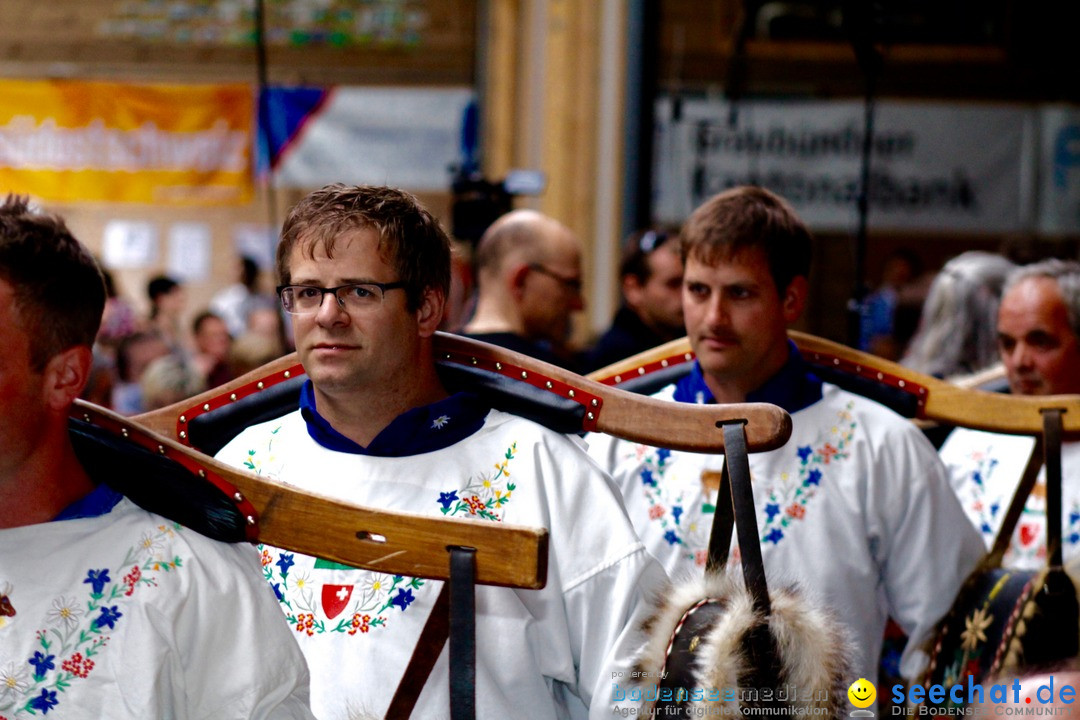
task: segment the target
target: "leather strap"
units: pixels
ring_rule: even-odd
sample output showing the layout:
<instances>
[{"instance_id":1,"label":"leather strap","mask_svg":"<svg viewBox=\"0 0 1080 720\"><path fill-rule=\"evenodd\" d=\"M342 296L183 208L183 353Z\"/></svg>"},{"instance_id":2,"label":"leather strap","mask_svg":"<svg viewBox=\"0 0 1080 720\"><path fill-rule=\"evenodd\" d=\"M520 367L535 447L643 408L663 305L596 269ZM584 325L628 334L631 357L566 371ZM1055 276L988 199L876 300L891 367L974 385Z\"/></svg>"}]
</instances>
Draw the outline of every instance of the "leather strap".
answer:
<instances>
[{"instance_id":1,"label":"leather strap","mask_svg":"<svg viewBox=\"0 0 1080 720\"><path fill-rule=\"evenodd\" d=\"M1061 462L1062 410L1057 408L1042 409L1044 430L1042 436L1037 438L1035 446L1004 516L993 545L984 562L983 567L1000 567L1003 558L1009 547L1017 524L1036 482L1039 471L1046 464L1047 506L1047 537L1048 565L1061 565Z\"/></svg>"},{"instance_id":2,"label":"leather strap","mask_svg":"<svg viewBox=\"0 0 1080 720\"><path fill-rule=\"evenodd\" d=\"M1063 562L1062 553L1062 474L1061 451L1063 427L1062 418L1063 410L1059 408L1042 409L1044 425L1044 435L1046 447L1046 501L1047 523L1047 552L1049 567L1061 567Z\"/></svg>"},{"instance_id":3,"label":"leather strap","mask_svg":"<svg viewBox=\"0 0 1080 720\"><path fill-rule=\"evenodd\" d=\"M710 537L706 572L717 572L726 564L731 543L733 524L736 529L745 584L754 602L756 609L768 616L771 609L761 551L749 466L744 421L723 424L724 442L724 462Z\"/></svg>"},{"instance_id":4,"label":"leather strap","mask_svg":"<svg viewBox=\"0 0 1080 720\"><path fill-rule=\"evenodd\" d=\"M476 714L475 703L476 669L475 600L476 553L474 548L451 547L450 552L450 615L449 620L451 720L473 720Z\"/></svg>"},{"instance_id":5,"label":"leather strap","mask_svg":"<svg viewBox=\"0 0 1080 720\"><path fill-rule=\"evenodd\" d=\"M450 642L450 676L451 720L472 720L475 716L475 548L450 547L450 581L444 584L427 620L386 714L386 720L408 720L448 637Z\"/></svg>"},{"instance_id":6,"label":"leather strap","mask_svg":"<svg viewBox=\"0 0 1080 720\"><path fill-rule=\"evenodd\" d=\"M444 584L429 615L409 662L396 690L385 716L386 720L408 720L449 635L449 621L450 595L449 584Z\"/></svg>"}]
</instances>

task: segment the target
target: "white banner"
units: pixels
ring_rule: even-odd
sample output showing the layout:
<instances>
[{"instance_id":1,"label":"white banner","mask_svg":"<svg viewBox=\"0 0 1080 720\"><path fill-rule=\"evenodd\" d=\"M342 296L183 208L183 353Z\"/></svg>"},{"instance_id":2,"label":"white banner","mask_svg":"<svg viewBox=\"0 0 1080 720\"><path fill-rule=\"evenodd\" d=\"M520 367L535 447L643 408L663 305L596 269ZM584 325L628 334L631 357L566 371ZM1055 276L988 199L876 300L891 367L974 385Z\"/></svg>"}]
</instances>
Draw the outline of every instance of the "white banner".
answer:
<instances>
[{"instance_id":1,"label":"white banner","mask_svg":"<svg viewBox=\"0 0 1080 720\"><path fill-rule=\"evenodd\" d=\"M738 103L732 116L730 104L720 99L683 99L677 109L667 97L657 101L654 176L654 213L660 221L681 222L705 199L727 188L745 184L763 185L788 199L812 229L853 232L857 224L856 201L862 170L864 107L859 101L747 101ZM875 114L868 223L871 229L956 231L1005 233L1030 229L1034 221L1035 109L1017 106L976 104L954 105L907 102L878 102ZM1080 183L1080 166L1074 171Z\"/></svg>"},{"instance_id":2,"label":"white banner","mask_svg":"<svg viewBox=\"0 0 1080 720\"><path fill-rule=\"evenodd\" d=\"M300 128L283 153L276 170L276 180L280 185L304 188L317 187L332 182L352 184L382 184L408 188L414 191L448 191L452 178L449 166L461 160L461 131L465 107L475 95L470 88L394 88L338 87L329 91L327 99Z\"/></svg>"}]
</instances>

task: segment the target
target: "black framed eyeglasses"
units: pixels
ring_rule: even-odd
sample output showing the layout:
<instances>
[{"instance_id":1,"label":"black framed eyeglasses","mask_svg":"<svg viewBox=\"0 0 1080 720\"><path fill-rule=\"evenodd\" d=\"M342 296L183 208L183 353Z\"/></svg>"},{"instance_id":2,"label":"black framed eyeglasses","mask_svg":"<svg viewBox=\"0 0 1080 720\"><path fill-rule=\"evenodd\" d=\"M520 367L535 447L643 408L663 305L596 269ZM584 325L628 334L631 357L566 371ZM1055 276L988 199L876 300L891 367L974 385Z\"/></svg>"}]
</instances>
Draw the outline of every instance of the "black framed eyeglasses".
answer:
<instances>
[{"instance_id":1,"label":"black framed eyeglasses","mask_svg":"<svg viewBox=\"0 0 1080 720\"><path fill-rule=\"evenodd\" d=\"M563 287L572 292L579 294L582 292L583 284L581 278L566 277L554 271L539 263L529 263L529 269L552 278L559 282Z\"/></svg>"},{"instance_id":2,"label":"black framed eyeglasses","mask_svg":"<svg viewBox=\"0 0 1080 720\"><path fill-rule=\"evenodd\" d=\"M291 314L309 314L319 311L326 293L334 295L339 307L347 311L362 311L375 308L382 305L386 291L405 288L405 282L398 281L389 283L368 282L364 283L352 283L330 288L308 285L291 285L279 286L277 290L284 310Z\"/></svg>"}]
</instances>

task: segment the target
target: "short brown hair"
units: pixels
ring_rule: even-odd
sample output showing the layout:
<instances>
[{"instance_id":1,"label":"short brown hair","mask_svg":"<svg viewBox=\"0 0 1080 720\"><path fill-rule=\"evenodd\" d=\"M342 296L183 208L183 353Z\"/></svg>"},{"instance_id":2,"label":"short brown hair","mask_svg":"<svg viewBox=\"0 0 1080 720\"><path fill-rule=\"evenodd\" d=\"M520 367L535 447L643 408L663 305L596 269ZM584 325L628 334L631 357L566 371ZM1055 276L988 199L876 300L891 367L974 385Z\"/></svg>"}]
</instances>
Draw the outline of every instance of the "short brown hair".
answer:
<instances>
[{"instance_id":1,"label":"short brown hair","mask_svg":"<svg viewBox=\"0 0 1080 720\"><path fill-rule=\"evenodd\" d=\"M291 281L288 260L294 248L301 243L304 252L311 256L320 244L331 258L338 236L344 233L370 227L379 233L379 250L395 269L405 286L409 310L418 310L425 290L435 287L448 295L450 282L450 245L448 236L435 219L413 195L401 190L379 186L351 186L332 184L313 192L301 200L290 212L284 223L277 251L277 269L281 284L286 285Z\"/></svg>"},{"instance_id":2,"label":"short brown hair","mask_svg":"<svg viewBox=\"0 0 1080 720\"><path fill-rule=\"evenodd\" d=\"M74 346L92 347L100 325L105 301L104 279L95 259L71 233L60 216L31 210L27 198L8 195L0 208L0 278L13 287L16 313L20 324L30 335L31 362L37 371L41 371L52 357Z\"/></svg>"},{"instance_id":3,"label":"short brown hair","mask_svg":"<svg viewBox=\"0 0 1080 720\"><path fill-rule=\"evenodd\" d=\"M765 253L777 291L782 295L796 276L809 277L813 241L809 231L790 205L782 198L761 187L745 186L731 189L711 197L690 216L680 236L683 259L693 258L713 266L747 248L761 248Z\"/></svg>"}]
</instances>

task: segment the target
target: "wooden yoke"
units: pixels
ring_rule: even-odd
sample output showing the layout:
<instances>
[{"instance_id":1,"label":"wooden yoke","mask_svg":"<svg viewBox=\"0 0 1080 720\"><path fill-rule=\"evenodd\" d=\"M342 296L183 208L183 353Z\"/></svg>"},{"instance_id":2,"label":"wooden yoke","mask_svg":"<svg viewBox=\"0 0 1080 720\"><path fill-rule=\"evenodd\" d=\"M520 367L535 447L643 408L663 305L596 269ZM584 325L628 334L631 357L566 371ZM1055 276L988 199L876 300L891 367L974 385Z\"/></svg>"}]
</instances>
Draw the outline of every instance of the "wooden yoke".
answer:
<instances>
[{"instance_id":1,"label":"wooden yoke","mask_svg":"<svg viewBox=\"0 0 1080 720\"><path fill-rule=\"evenodd\" d=\"M1042 409L1052 407L1065 409L1061 418L1066 435L1080 433L1080 396L1021 396L993 393L967 388L912 370L901 365L806 333L789 331L789 336L796 344L804 358L822 379L883 402L909 418L1007 434L1040 435L1043 430ZM615 386L628 385L639 378L643 380L652 375L674 374L695 358L688 340L683 337L591 373L588 377L601 383ZM880 393L891 394L889 399L879 398Z\"/></svg>"},{"instance_id":2,"label":"wooden yoke","mask_svg":"<svg viewBox=\"0 0 1080 720\"><path fill-rule=\"evenodd\" d=\"M436 360L458 389L472 390L495 402L496 407L514 412L517 403L548 404L561 429L567 432L598 431L637 442L690 451L722 451L723 435L716 429L725 423L745 419L748 450L755 453L781 447L791 434L790 416L777 406L761 403L704 406L678 405L646 397L598 383L561 368L488 343L440 332L435 339ZM190 423L201 415L220 409L303 376L304 370L294 353L269 363L231 382L165 408L137 416L138 424L192 446Z\"/></svg>"},{"instance_id":3,"label":"wooden yoke","mask_svg":"<svg viewBox=\"0 0 1080 720\"><path fill-rule=\"evenodd\" d=\"M182 465L192 476L204 479L234 503L248 541L266 543L282 548L384 573L444 580L450 578L448 546L476 548L476 581L483 584L539 589L546 583L547 533L545 529L416 515L363 507L280 483L270 478L232 468L196 450L146 429L144 423L134 422L111 411L83 401L76 401L71 417L104 430L165 459ZM141 491L151 489L134 486L121 489L137 502L145 497ZM168 515L168 506L154 511ZM148 477L145 484L152 485L156 478Z\"/></svg>"}]
</instances>

